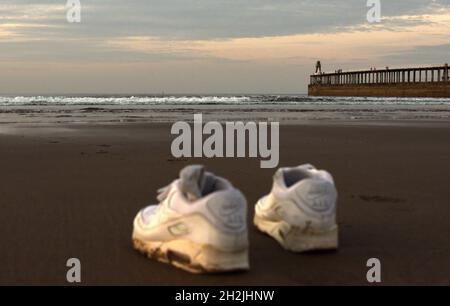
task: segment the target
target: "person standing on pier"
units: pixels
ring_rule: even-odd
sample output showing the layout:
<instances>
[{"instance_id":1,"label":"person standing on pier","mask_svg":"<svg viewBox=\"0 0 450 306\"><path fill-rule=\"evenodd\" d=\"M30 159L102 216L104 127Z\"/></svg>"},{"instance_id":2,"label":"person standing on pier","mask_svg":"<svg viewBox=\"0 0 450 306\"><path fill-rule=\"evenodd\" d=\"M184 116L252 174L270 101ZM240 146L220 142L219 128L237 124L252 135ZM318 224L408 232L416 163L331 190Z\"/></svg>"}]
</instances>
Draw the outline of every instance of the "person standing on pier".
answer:
<instances>
[{"instance_id":1,"label":"person standing on pier","mask_svg":"<svg viewBox=\"0 0 450 306\"><path fill-rule=\"evenodd\" d=\"M316 66L316 72L314 73L319 74L323 73L322 72L321 67L321 62L319 61L317 61Z\"/></svg>"}]
</instances>

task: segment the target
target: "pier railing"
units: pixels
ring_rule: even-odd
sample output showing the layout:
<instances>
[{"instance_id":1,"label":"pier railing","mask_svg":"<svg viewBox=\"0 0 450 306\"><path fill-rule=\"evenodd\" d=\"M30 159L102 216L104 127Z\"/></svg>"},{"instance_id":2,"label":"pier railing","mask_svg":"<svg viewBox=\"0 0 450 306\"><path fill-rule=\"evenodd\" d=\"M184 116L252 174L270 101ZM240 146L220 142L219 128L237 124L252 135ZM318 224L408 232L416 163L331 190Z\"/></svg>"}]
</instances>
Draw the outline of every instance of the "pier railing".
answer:
<instances>
[{"instance_id":1,"label":"pier railing","mask_svg":"<svg viewBox=\"0 0 450 306\"><path fill-rule=\"evenodd\" d=\"M388 84L409 83L450 82L449 77L449 67L447 63L443 66L431 67L412 68L390 69L388 68L380 70L374 69L362 71L353 71L347 72L337 71L333 73L321 73L310 76L310 85L351 85L374 84Z\"/></svg>"}]
</instances>

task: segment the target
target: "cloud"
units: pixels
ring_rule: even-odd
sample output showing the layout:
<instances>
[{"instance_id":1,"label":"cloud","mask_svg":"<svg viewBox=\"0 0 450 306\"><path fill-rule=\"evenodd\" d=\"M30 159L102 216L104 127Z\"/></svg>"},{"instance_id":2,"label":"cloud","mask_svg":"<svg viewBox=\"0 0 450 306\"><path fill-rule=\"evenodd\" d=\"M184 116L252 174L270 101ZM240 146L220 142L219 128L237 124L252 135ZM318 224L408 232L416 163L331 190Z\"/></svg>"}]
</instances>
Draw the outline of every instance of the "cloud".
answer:
<instances>
[{"instance_id":1,"label":"cloud","mask_svg":"<svg viewBox=\"0 0 450 306\"><path fill-rule=\"evenodd\" d=\"M107 45L114 49L127 50L132 53L147 54L171 54L188 58L197 55L204 58L214 58L238 61L260 61L295 60L317 58L330 61L354 61L368 59L375 61L387 54L395 54L403 52L408 52L419 45L425 46L442 45L449 41L450 33L450 10L448 11L440 11L434 15L412 16L403 15L387 19L383 25L368 26L364 24L347 28L342 28L340 32L324 33L300 34L271 37L241 38L210 40L169 40L165 38L142 36L135 36L116 38L107 41ZM422 22L414 22L417 18Z\"/></svg>"},{"instance_id":2,"label":"cloud","mask_svg":"<svg viewBox=\"0 0 450 306\"><path fill-rule=\"evenodd\" d=\"M82 8L82 24L69 26L65 20L65 0L28 1L24 0L2 0L0 7L0 22L17 23L42 23L59 26L60 31L38 32L42 35L57 38L70 35L87 38L107 39L113 37L136 36L145 36L165 38L171 40L199 40L280 36L311 33L320 33L339 32L343 28L364 24L368 8L365 0L347 0L338 2L327 0L201 0L133 0L129 1L115 0L81 0ZM420 15L450 6L448 0L434 1L428 0L392 0L381 2L384 20L404 15ZM422 22L419 18L415 22Z\"/></svg>"},{"instance_id":3,"label":"cloud","mask_svg":"<svg viewBox=\"0 0 450 306\"><path fill-rule=\"evenodd\" d=\"M248 85L256 92L260 85L265 90L286 91L305 82L315 59L321 59L328 70L362 68L387 65L441 61L447 55L450 33L450 0L382 0L382 23L368 24L366 0L192 0L82 0L81 24L66 22L66 0L2 0L0 7L0 64L8 63L9 70L17 80L30 79L34 72L30 67L58 66L56 70L46 70L49 79L57 83L65 73L70 74L74 68L83 81L72 83L82 87L95 82L89 80L95 74L98 87L101 82L104 90L122 82L120 71L127 71L127 80L145 80L140 88L144 88L151 81L163 86L157 79L147 79L145 73L156 71L166 74L168 80L182 69L187 79L183 88L188 90L193 83L190 73L201 70L201 80L209 84L216 79L218 84L211 87L219 89L233 83L238 90ZM9 75L0 86L0 91L14 87L13 78ZM219 81L218 73L228 77ZM111 71L106 76L100 71ZM232 89L224 88L224 92Z\"/></svg>"},{"instance_id":4,"label":"cloud","mask_svg":"<svg viewBox=\"0 0 450 306\"><path fill-rule=\"evenodd\" d=\"M412 65L442 65L449 62L450 46L450 42L449 44L433 45L418 45L408 50L400 52L394 52L387 54L382 57L385 61L389 61L399 66Z\"/></svg>"}]
</instances>

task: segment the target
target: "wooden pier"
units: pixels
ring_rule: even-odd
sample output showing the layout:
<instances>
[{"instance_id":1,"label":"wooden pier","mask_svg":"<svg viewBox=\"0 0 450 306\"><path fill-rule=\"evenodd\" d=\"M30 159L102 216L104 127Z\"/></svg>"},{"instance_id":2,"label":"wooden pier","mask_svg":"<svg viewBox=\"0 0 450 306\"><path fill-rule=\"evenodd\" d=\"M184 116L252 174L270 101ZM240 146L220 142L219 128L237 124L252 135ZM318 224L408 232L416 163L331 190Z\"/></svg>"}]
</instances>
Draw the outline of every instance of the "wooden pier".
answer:
<instances>
[{"instance_id":1,"label":"wooden pier","mask_svg":"<svg viewBox=\"0 0 450 306\"><path fill-rule=\"evenodd\" d=\"M310 76L310 84L308 87L308 94L312 96L354 96L405 97L450 97L450 89L449 68L448 63L442 66L411 68L391 69L387 68L380 70L374 68L370 70L354 71L343 72L340 70L333 73L321 73L320 61L316 69L317 73Z\"/></svg>"}]
</instances>

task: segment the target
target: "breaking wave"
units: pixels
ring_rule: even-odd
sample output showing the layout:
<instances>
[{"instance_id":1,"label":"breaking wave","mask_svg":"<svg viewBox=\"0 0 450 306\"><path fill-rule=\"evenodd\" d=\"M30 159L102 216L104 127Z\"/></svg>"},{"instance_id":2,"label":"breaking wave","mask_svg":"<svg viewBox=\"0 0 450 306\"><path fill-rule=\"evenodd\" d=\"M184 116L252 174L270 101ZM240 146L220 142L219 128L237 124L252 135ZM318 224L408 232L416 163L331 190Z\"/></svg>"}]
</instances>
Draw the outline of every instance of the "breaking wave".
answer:
<instances>
[{"instance_id":1,"label":"breaking wave","mask_svg":"<svg viewBox=\"0 0 450 306\"><path fill-rule=\"evenodd\" d=\"M0 96L0 106L24 106L41 105L52 106L75 105L238 105L242 104L255 105L261 104L294 105L365 105L369 104L376 105L437 105L450 104L450 98L384 98L362 97L311 97L304 95L249 95L245 96Z\"/></svg>"}]
</instances>

